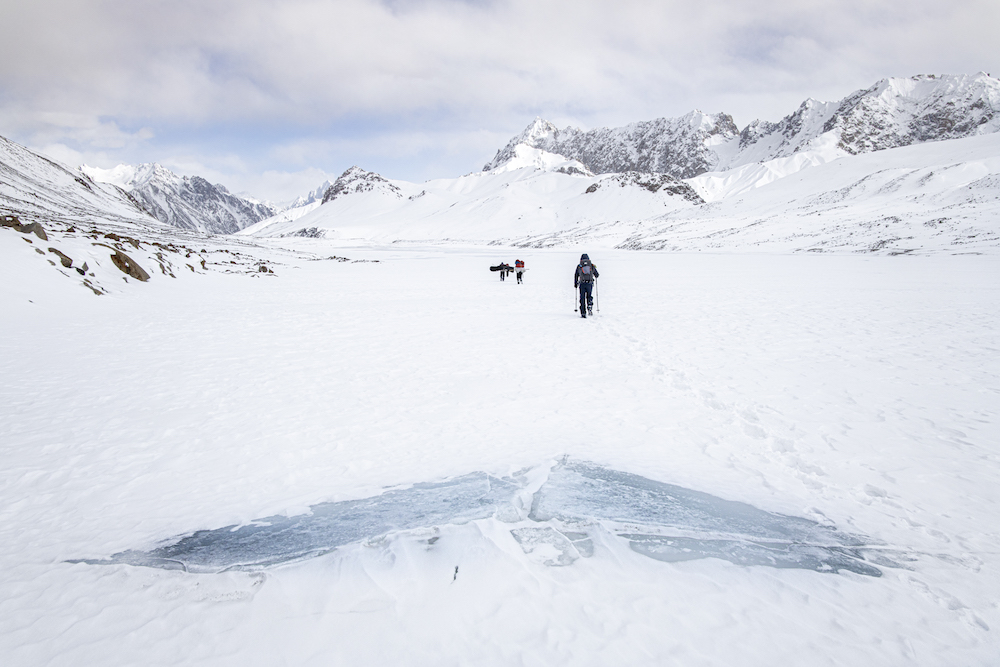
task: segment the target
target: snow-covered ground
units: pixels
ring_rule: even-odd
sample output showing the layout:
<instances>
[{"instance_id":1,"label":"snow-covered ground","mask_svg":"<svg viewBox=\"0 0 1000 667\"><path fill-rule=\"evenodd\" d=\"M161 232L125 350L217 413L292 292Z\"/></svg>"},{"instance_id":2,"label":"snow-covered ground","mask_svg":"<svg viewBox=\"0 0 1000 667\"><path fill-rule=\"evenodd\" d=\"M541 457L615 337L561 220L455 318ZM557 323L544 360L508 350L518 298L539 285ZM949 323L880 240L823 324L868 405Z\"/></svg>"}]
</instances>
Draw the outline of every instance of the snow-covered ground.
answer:
<instances>
[{"instance_id":1,"label":"snow-covered ground","mask_svg":"<svg viewBox=\"0 0 1000 667\"><path fill-rule=\"evenodd\" d=\"M351 247L328 240L282 239L301 253L258 250L275 274L219 273L120 284L98 297L42 262L11 230L0 230L25 252L3 251L12 273L0 294L5 322L0 339L0 662L5 665L556 665L996 665L1000 628L1000 259L994 256L752 255L673 254L587 249L599 267L599 315L583 321L573 311L572 271L580 251L413 245ZM364 534L326 553L261 567L201 573L99 561L169 547L185 535L229 527L234 540L277 516L331 535ZM762 533L768 522L827 534L826 548L875 570L799 565ZM499 281L488 265L526 259L526 282ZM659 507L676 498L682 511L671 517L638 515L630 498ZM758 554L774 548L776 566L743 564L723 543ZM312 506L314 517L333 516L336 530L303 517ZM663 545L692 544L691 561ZM603 486L579 471L610 470ZM223 543L225 531L201 536Z\"/></svg>"}]
</instances>

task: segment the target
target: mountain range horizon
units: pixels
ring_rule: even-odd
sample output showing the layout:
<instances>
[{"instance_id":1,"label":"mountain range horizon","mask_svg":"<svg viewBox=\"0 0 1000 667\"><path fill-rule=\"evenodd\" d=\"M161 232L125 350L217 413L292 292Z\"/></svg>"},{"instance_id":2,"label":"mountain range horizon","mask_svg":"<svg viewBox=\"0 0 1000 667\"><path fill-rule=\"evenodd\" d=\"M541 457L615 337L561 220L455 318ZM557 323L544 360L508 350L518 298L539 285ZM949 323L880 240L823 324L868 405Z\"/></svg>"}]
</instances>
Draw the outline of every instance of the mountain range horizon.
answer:
<instances>
[{"instance_id":1,"label":"mountain range horizon","mask_svg":"<svg viewBox=\"0 0 1000 667\"><path fill-rule=\"evenodd\" d=\"M822 102L809 98L778 122L755 120L740 129L726 112L707 114L696 109L678 117L636 121L620 127L585 130L573 127L560 128L539 116L520 133L511 138L481 170L494 172L518 160L518 146L535 149L573 161L561 168L589 175L633 172L668 175L679 180L808 153L820 155L823 161L890 148L1000 131L1000 81L983 72L969 75L918 75L907 78L884 78L865 89L857 90L836 102ZM234 195L222 184L211 185L199 176L179 176L155 163L104 169L83 165L79 169L95 180L118 185L144 201L155 217L171 225L217 233L234 233L287 211L312 207L318 201L328 201L329 190L343 186L357 165L292 201L272 203L246 193Z\"/></svg>"}]
</instances>

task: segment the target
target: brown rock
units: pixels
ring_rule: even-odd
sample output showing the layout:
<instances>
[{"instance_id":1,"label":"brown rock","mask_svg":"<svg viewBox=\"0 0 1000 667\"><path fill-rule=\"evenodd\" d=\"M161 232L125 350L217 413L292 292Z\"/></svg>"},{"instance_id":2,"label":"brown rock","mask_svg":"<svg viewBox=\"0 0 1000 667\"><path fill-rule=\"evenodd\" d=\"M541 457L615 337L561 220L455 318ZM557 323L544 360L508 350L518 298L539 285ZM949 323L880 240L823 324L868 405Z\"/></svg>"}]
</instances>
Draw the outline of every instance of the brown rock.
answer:
<instances>
[{"instance_id":1,"label":"brown rock","mask_svg":"<svg viewBox=\"0 0 1000 667\"><path fill-rule=\"evenodd\" d=\"M33 233L40 239L44 241L48 241L47 235L40 223L35 222L24 226L19 230L26 234Z\"/></svg>"},{"instance_id":2,"label":"brown rock","mask_svg":"<svg viewBox=\"0 0 1000 667\"><path fill-rule=\"evenodd\" d=\"M0 226L9 227L14 229L19 232L26 234L34 233L40 239L46 241L48 240L46 233L40 223L30 223L26 225L22 225L18 217L11 215L0 216Z\"/></svg>"},{"instance_id":3,"label":"brown rock","mask_svg":"<svg viewBox=\"0 0 1000 667\"><path fill-rule=\"evenodd\" d=\"M73 263L72 259L60 251L55 248L51 247L47 250L59 257L63 267L67 268L71 268Z\"/></svg>"},{"instance_id":4,"label":"brown rock","mask_svg":"<svg viewBox=\"0 0 1000 667\"><path fill-rule=\"evenodd\" d=\"M121 252L116 250L111 256L113 263L124 273L142 282L148 281L150 277L148 273L143 270L137 263L128 256Z\"/></svg>"}]
</instances>

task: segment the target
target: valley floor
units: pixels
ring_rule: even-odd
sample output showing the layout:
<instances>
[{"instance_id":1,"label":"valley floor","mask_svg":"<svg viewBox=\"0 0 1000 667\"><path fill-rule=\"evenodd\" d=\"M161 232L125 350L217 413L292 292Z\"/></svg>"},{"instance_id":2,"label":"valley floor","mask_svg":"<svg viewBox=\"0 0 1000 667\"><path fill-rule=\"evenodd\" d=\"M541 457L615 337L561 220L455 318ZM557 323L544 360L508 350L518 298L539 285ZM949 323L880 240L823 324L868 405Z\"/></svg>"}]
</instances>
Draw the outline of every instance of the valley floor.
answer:
<instances>
[{"instance_id":1,"label":"valley floor","mask_svg":"<svg viewBox=\"0 0 1000 667\"><path fill-rule=\"evenodd\" d=\"M162 276L99 297L56 274L5 284L0 299L6 322L0 340L0 658L3 665L559 665L992 665L1000 651L1000 259L987 256L719 255L588 250L600 270L597 316L584 320L575 313L572 274L580 251L418 246L344 247L304 238L293 241L314 254L374 262L310 261L276 253L272 275L210 273L175 281ZM565 563L551 545L525 541L531 493L564 461L590 462L866 537L885 557L878 576L787 567L743 566L715 557L663 563L633 549L598 518L571 527L593 545ZM87 564L130 550L150 550L196 531L243 525L274 515L300 516L318 503L356 500L478 472L524 480L524 490L512 513L371 535L321 556L264 567L203 574L122 564ZM487 267L517 257L528 263L524 284L500 280Z\"/></svg>"}]
</instances>

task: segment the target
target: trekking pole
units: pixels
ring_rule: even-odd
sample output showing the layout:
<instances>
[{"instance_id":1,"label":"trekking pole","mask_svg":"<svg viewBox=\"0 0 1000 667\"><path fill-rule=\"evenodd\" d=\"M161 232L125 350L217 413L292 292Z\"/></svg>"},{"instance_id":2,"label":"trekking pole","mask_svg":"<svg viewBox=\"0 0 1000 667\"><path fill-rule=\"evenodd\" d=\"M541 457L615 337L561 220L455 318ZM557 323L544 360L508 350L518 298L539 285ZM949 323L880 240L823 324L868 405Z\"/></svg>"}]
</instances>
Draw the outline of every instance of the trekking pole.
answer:
<instances>
[{"instance_id":1,"label":"trekking pole","mask_svg":"<svg viewBox=\"0 0 1000 667\"><path fill-rule=\"evenodd\" d=\"M600 312L599 303L599 289L598 282L595 278L595 293L596 309L598 313Z\"/></svg>"},{"instance_id":2,"label":"trekking pole","mask_svg":"<svg viewBox=\"0 0 1000 667\"><path fill-rule=\"evenodd\" d=\"M577 299L577 289L579 288L574 287L574 289L572 293L573 297L574 307L574 313L578 312Z\"/></svg>"}]
</instances>

